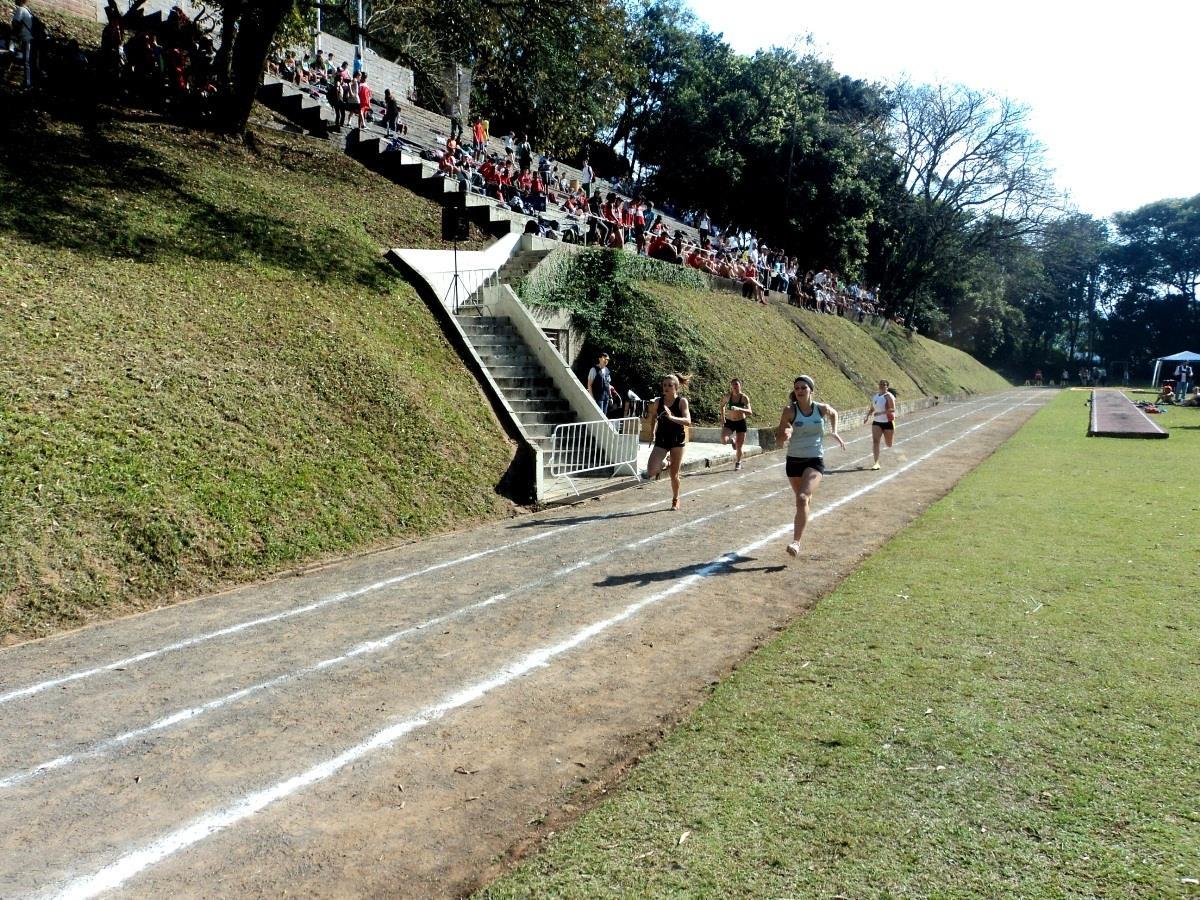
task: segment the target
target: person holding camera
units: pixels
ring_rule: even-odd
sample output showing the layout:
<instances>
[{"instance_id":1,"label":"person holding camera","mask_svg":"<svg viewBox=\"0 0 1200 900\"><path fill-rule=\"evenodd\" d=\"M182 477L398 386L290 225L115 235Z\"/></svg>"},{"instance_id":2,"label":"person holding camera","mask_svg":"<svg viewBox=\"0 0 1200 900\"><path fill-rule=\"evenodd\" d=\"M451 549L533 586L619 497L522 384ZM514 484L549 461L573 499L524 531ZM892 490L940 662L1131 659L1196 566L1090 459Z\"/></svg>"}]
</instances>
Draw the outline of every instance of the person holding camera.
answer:
<instances>
[{"instance_id":1,"label":"person holding camera","mask_svg":"<svg viewBox=\"0 0 1200 900\"><path fill-rule=\"evenodd\" d=\"M687 433L686 428L692 424L687 399L681 396L681 390L686 387L687 379L675 374L669 374L662 379L662 395L654 400L649 411L649 417L652 424L653 446L647 466L646 478L658 478L669 457L669 471L672 489L672 510L680 510L680 473L685 451Z\"/></svg>"},{"instance_id":2,"label":"person holding camera","mask_svg":"<svg viewBox=\"0 0 1200 900\"><path fill-rule=\"evenodd\" d=\"M587 377L587 389L595 401L605 419L607 419L610 400L615 397L619 399L618 393L612 384L611 372L608 366L610 355L605 352L601 352L598 357L596 365L591 368Z\"/></svg>"}]
</instances>

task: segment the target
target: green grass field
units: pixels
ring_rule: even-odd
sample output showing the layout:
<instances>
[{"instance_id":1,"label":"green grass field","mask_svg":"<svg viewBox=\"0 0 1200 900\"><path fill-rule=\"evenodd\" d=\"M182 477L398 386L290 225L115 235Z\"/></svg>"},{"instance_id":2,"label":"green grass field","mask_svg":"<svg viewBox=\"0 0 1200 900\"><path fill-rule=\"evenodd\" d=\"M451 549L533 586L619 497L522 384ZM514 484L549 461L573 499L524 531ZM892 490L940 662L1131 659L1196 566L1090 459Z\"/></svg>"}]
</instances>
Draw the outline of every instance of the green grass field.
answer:
<instances>
[{"instance_id":1,"label":"green grass field","mask_svg":"<svg viewBox=\"0 0 1200 900\"><path fill-rule=\"evenodd\" d=\"M425 304L382 258L384 247L439 247L439 207L371 174L325 143L255 128L253 147L213 139L137 114L82 125L26 111L0 125L0 405L0 638L35 635L163 602L329 555L428 534L507 514L512 506L495 493L514 452L479 390Z\"/></svg>"},{"instance_id":2,"label":"green grass field","mask_svg":"<svg viewBox=\"0 0 1200 900\"><path fill-rule=\"evenodd\" d=\"M1065 391L984 464L773 643L739 669L604 801L517 870L482 892L485 897L699 897L1196 897L1200 865L1200 603L1195 529L1200 513L1194 473L1200 460L1200 410L1173 410L1160 421L1172 431L1169 441L1086 439L1086 393Z\"/></svg>"}]
</instances>

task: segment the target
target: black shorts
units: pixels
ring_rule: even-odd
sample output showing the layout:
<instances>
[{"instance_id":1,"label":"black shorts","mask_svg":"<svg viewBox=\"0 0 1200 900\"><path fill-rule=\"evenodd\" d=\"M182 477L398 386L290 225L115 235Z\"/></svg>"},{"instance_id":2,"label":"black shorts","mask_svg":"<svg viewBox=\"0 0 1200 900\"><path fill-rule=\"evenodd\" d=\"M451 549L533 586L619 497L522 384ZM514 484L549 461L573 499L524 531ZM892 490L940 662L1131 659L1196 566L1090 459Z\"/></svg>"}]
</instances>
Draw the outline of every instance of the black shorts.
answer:
<instances>
[{"instance_id":1,"label":"black shorts","mask_svg":"<svg viewBox=\"0 0 1200 900\"><path fill-rule=\"evenodd\" d=\"M732 420L726 419L723 425L723 429L733 432L747 433L747 424L745 419L737 420Z\"/></svg>"},{"instance_id":2,"label":"black shorts","mask_svg":"<svg viewBox=\"0 0 1200 900\"><path fill-rule=\"evenodd\" d=\"M873 421L872 423L873 427L878 427L886 431L890 430L894 430L894 423L891 421L887 421L883 422Z\"/></svg>"},{"instance_id":3,"label":"black shorts","mask_svg":"<svg viewBox=\"0 0 1200 900\"><path fill-rule=\"evenodd\" d=\"M806 469L814 469L820 474L824 474L825 470L823 458L819 457L813 458L798 458L790 456L786 458L786 474L789 478L796 477L803 477Z\"/></svg>"},{"instance_id":4,"label":"black shorts","mask_svg":"<svg viewBox=\"0 0 1200 900\"><path fill-rule=\"evenodd\" d=\"M656 448L667 450L684 447L686 444L686 437L681 437L674 439L669 438L664 440L656 438L653 445Z\"/></svg>"}]
</instances>

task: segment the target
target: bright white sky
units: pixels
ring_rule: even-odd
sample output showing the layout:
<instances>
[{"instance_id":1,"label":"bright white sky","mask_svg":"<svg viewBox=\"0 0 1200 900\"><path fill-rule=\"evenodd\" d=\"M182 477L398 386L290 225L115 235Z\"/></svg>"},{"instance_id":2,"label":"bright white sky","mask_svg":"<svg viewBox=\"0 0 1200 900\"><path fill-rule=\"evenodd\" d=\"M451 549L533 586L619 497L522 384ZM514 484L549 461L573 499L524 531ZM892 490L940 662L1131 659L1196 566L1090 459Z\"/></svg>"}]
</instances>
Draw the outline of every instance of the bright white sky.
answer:
<instances>
[{"instance_id":1,"label":"bright white sky","mask_svg":"<svg viewBox=\"0 0 1200 900\"><path fill-rule=\"evenodd\" d=\"M688 0L698 17L741 54L772 46L797 46L811 32L814 50L843 74L872 81L891 81L905 73L916 82L954 82L1005 96L1031 107L1030 128L1045 146L1058 185L1081 211L1103 217L1165 198L1200 195L1200 3L1195 0L1141 0L1134 2L1063 0L888 0Z\"/></svg>"}]
</instances>

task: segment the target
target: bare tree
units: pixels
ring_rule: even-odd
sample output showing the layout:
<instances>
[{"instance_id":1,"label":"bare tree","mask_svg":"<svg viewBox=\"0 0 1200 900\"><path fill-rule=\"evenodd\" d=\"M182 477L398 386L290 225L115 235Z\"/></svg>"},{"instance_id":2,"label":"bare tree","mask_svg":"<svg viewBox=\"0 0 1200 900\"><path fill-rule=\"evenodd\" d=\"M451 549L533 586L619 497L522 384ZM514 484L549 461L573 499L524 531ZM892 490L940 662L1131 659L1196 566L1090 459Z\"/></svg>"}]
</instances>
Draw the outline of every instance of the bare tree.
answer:
<instances>
[{"instance_id":1,"label":"bare tree","mask_svg":"<svg viewBox=\"0 0 1200 900\"><path fill-rule=\"evenodd\" d=\"M941 268L962 260L994 241L1015 239L1039 231L1062 207L1044 158L1044 149L1028 129L1028 109L1012 101L958 85L914 85L903 81L890 90L891 111L885 140L895 159L907 196L893 226L900 233L890 244L896 250L883 266L883 279L894 309L904 306L911 312L917 308L917 298Z\"/></svg>"}]
</instances>

